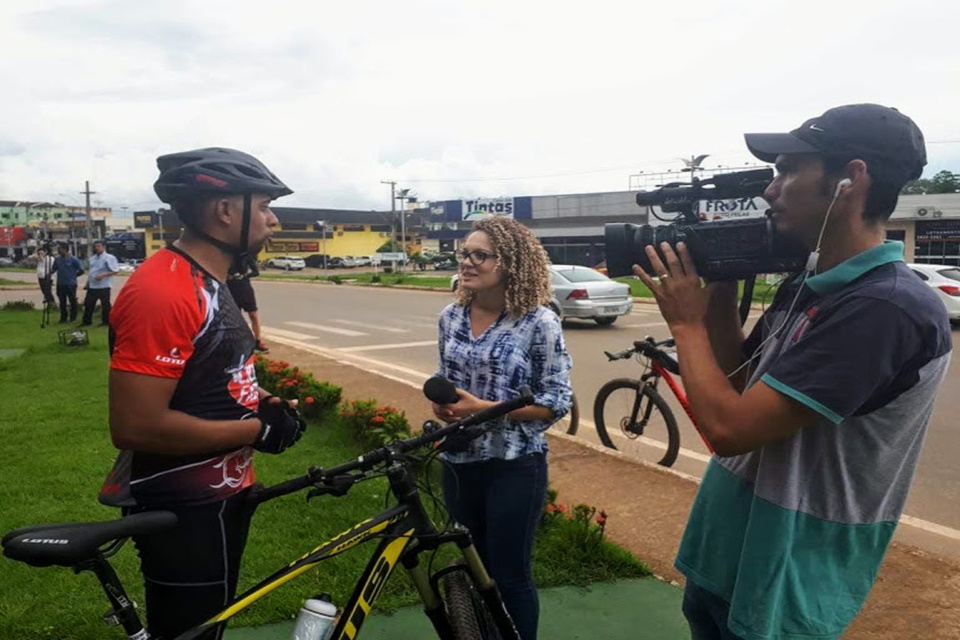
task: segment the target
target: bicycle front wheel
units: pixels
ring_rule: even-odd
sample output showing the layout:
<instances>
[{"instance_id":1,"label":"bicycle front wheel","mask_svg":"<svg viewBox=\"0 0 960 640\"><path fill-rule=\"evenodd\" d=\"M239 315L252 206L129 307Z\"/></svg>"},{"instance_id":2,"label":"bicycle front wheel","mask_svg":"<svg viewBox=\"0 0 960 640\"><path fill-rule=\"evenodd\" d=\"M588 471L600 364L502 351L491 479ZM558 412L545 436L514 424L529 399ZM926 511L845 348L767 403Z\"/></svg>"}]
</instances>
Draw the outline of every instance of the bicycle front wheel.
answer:
<instances>
[{"instance_id":1,"label":"bicycle front wheel","mask_svg":"<svg viewBox=\"0 0 960 640\"><path fill-rule=\"evenodd\" d=\"M658 457L657 463L668 467L673 465L679 452L679 432L675 416L667 403L655 389L635 379L622 378L609 381L598 392L594 405L594 418L599 438L604 445L613 449L618 449L611 436L617 432L630 439L644 436L653 447L666 449Z\"/></svg>"},{"instance_id":2,"label":"bicycle front wheel","mask_svg":"<svg viewBox=\"0 0 960 640\"><path fill-rule=\"evenodd\" d=\"M448 618L455 640L501 640L501 636L486 605L474 586L470 575L465 571L453 571L442 578Z\"/></svg>"}]
</instances>

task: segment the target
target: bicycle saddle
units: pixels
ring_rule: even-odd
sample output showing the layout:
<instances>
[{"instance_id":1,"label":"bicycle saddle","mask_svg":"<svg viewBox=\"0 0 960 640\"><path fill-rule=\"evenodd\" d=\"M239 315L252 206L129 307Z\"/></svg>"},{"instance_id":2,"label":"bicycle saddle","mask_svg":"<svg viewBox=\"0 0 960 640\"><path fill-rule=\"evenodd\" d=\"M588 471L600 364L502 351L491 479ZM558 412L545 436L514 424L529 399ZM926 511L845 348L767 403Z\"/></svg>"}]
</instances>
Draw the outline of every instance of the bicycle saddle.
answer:
<instances>
[{"instance_id":1,"label":"bicycle saddle","mask_svg":"<svg viewBox=\"0 0 960 640\"><path fill-rule=\"evenodd\" d=\"M38 567L56 565L69 567L96 557L102 545L115 539L161 531L176 525L177 517L173 512L158 511L132 515L119 519L101 522L46 524L21 528L9 532L2 538L3 553L6 557Z\"/></svg>"}]
</instances>

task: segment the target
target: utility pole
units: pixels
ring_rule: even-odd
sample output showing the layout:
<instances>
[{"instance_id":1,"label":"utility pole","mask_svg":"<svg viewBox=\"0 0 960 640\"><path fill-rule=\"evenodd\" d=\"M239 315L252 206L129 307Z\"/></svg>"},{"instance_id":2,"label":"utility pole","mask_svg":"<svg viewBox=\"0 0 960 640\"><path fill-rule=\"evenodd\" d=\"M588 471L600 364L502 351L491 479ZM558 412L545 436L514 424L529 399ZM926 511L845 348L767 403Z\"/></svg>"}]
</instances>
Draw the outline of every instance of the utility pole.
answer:
<instances>
[{"instance_id":1,"label":"utility pole","mask_svg":"<svg viewBox=\"0 0 960 640\"><path fill-rule=\"evenodd\" d=\"M392 249L395 248L396 242L396 227L395 223L396 217L396 206L395 208L396 200L395 192L396 186L396 181L386 181L380 180L381 184L389 184L391 188L391 239Z\"/></svg>"},{"instance_id":2,"label":"utility pole","mask_svg":"<svg viewBox=\"0 0 960 640\"><path fill-rule=\"evenodd\" d=\"M89 181L85 181L85 192L80 192L86 196L85 212L86 218L86 237L87 239L86 254L89 261L92 251L92 226L91 211L90 196L97 193L90 191Z\"/></svg>"}]
</instances>

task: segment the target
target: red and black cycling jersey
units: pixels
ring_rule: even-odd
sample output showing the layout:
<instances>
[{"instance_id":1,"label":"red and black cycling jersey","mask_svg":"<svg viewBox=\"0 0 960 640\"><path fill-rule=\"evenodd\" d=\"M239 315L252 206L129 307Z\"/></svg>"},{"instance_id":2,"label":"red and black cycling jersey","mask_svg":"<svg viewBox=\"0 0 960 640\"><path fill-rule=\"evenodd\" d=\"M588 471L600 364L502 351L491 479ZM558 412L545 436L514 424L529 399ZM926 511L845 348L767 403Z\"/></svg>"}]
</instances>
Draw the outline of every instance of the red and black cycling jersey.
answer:
<instances>
[{"instance_id":1,"label":"red and black cycling jersey","mask_svg":"<svg viewBox=\"0 0 960 640\"><path fill-rule=\"evenodd\" d=\"M112 370L179 379L169 407L196 417L213 420L238 420L254 416L259 400L253 353L256 341L227 288L184 253L174 248L159 251L136 270L119 294L111 314L112 344L110 366ZM114 506L147 505L151 506L200 504L221 500L253 484L252 447L242 447L227 451L214 451L199 455L169 455L122 451L101 490L100 501Z\"/></svg>"}]
</instances>

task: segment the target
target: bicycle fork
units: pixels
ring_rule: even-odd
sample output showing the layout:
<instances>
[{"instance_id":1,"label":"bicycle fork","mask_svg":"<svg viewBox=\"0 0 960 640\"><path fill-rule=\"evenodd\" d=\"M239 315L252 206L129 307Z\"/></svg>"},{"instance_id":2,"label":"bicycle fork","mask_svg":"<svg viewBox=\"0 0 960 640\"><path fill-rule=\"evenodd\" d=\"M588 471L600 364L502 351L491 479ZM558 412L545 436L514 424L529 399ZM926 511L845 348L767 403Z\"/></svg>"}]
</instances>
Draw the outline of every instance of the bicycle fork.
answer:
<instances>
[{"instance_id":1,"label":"bicycle fork","mask_svg":"<svg viewBox=\"0 0 960 640\"><path fill-rule=\"evenodd\" d=\"M654 408L654 403L649 397L644 394L644 390L648 385L656 392L657 382L658 378L655 378L653 383L649 382L648 377L646 376L639 381L632 410L630 414L628 423L624 427L627 432L635 436L643 436L645 428L649 422ZM643 411L643 417L641 422L638 421L641 405L646 398L646 405Z\"/></svg>"}]
</instances>

